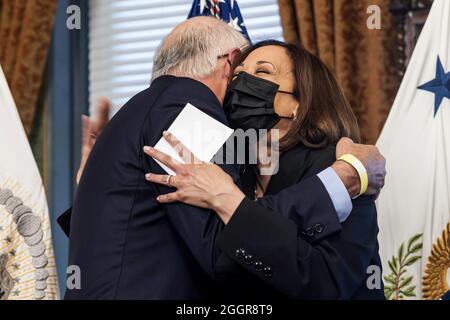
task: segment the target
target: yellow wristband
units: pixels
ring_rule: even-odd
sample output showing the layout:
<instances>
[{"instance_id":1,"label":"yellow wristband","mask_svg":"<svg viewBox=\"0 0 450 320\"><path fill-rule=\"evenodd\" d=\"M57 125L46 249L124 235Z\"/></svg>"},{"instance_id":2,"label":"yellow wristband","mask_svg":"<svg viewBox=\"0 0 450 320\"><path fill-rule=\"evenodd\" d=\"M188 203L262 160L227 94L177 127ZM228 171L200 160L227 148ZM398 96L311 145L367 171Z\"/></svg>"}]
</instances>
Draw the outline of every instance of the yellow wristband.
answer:
<instances>
[{"instance_id":1,"label":"yellow wristband","mask_svg":"<svg viewBox=\"0 0 450 320\"><path fill-rule=\"evenodd\" d=\"M346 162L353 166L358 173L360 179L360 183L361 187L359 195L356 198L366 193L368 186L368 175L366 169L360 160L358 159L354 156L350 154L344 154L337 160L341 160Z\"/></svg>"}]
</instances>

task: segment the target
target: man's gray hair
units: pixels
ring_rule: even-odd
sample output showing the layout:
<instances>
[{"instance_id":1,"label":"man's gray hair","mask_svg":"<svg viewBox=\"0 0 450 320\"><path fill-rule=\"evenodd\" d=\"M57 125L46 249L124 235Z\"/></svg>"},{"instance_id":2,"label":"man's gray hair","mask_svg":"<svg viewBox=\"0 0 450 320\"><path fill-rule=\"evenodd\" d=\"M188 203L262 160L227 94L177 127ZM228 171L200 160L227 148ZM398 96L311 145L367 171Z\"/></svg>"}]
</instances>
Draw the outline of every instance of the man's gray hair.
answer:
<instances>
[{"instance_id":1,"label":"man's gray hair","mask_svg":"<svg viewBox=\"0 0 450 320\"><path fill-rule=\"evenodd\" d=\"M217 67L218 57L228 53L232 49L237 48L241 49L248 45L248 42L242 34L222 21L212 17L198 17L187 20L179 25L166 37L157 51L154 58L152 77L153 80L163 75L170 75L200 79L212 74Z\"/></svg>"}]
</instances>

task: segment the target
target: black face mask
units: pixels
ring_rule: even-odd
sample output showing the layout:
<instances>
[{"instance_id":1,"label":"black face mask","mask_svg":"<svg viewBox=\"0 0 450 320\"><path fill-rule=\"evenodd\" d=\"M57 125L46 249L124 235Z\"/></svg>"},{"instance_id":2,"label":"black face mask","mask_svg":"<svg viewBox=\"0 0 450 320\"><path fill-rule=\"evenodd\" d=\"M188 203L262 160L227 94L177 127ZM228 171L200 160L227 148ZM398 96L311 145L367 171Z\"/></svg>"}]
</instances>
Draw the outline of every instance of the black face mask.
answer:
<instances>
[{"instance_id":1,"label":"black face mask","mask_svg":"<svg viewBox=\"0 0 450 320\"><path fill-rule=\"evenodd\" d=\"M289 94L294 94L292 93L278 90L279 85L270 81L254 76L242 71L231 83L227 94L224 101L224 109L230 124L235 129L239 128L244 130L253 129L271 129L278 123L281 118L275 111L274 106L274 100L277 92Z\"/></svg>"}]
</instances>

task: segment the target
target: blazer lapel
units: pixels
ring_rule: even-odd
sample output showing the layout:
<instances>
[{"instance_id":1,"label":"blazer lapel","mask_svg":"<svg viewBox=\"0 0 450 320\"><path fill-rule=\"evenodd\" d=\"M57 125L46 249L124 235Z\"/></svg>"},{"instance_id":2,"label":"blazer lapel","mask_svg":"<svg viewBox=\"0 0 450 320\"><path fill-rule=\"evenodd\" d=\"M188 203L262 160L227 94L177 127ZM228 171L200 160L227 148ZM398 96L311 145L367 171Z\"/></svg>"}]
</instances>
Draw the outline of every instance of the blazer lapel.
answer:
<instances>
[{"instance_id":1,"label":"blazer lapel","mask_svg":"<svg viewBox=\"0 0 450 320\"><path fill-rule=\"evenodd\" d=\"M255 195L256 177L255 173L257 169L255 165L243 165L241 169L241 189L244 194L249 198L253 200L255 199Z\"/></svg>"},{"instance_id":2,"label":"blazer lapel","mask_svg":"<svg viewBox=\"0 0 450 320\"><path fill-rule=\"evenodd\" d=\"M301 145L282 153L280 157L279 166L278 172L274 175L272 177L265 193L267 195L272 195L277 193L283 189L292 185L299 181L302 176L307 169L307 164L306 162L309 151Z\"/></svg>"}]
</instances>

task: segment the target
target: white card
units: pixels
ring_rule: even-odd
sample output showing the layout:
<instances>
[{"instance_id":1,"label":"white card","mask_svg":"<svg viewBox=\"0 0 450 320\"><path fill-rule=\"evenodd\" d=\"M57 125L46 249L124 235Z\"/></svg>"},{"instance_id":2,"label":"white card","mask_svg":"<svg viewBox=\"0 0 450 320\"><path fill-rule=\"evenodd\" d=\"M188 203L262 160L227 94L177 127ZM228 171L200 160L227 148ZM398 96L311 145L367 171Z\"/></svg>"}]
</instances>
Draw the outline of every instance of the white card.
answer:
<instances>
[{"instance_id":1,"label":"white card","mask_svg":"<svg viewBox=\"0 0 450 320\"><path fill-rule=\"evenodd\" d=\"M167 131L173 135L199 159L202 161L209 162L233 133L233 130L205 113L189 103L188 103L172 124ZM169 155L173 158L183 163L183 159L179 156L175 149L162 137L155 146L154 148ZM158 163L168 174L175 175L175 172L158 161Z\"/></svg>"}]
</instances>

